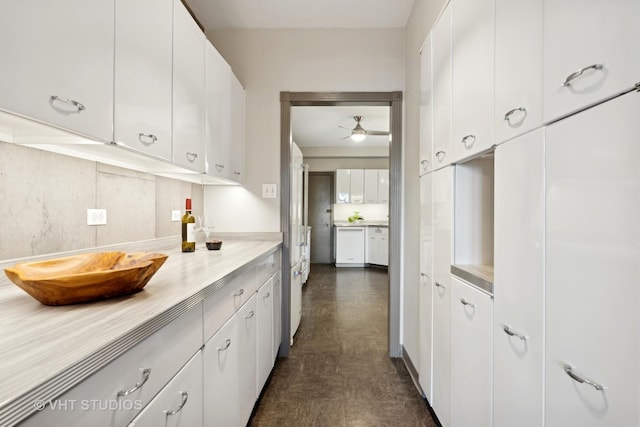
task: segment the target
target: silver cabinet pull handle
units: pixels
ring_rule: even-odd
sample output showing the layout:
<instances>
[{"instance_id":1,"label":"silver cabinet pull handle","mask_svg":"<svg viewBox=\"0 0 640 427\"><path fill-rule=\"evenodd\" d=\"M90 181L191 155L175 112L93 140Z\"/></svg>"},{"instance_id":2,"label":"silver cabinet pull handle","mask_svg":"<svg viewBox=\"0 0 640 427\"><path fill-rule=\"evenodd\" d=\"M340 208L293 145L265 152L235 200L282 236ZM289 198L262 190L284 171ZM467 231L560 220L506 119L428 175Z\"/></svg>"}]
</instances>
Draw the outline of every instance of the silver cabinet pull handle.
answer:
<instances>
[{"instance_id":1,"label":"silver cabinet pull handle","mask_svg":"<svg viewBox=\"0 0 640 427\"><path fill-rule=\"evenodd\" d=\"M516 337L524 341L528 340L530 338L527 336L513 331L509 325L503 325L503 330L507 335Z\"/></svg>"},{"instance_id":2,"label":"silver cabinet pull handle","mask_svg":"<svg viewBox=\"0 0 640 427\"><path fill-rule=\"evenodd\" d=\"M139 133L139 137L140 141L144 144L148 144L150 145L154 143L158 140L157 136L156 136L152 134ZM150 140L151 141L146 141L146 140Z\"/></svg>"},{"instance_id":3,"label":"silver cabinet pull handle","mask_svg":"<svg viewBox=\"0 0 640 427\"><path fill-rule=\"evenodd\" d=\"M424 171L428 166L428 160L424 159L423 161L422 159L420 163Z\"/></svg>"},{"instance_id":4,"label":"silver cabinet pull handle","mask_svg":"<svg viewBox=\"0 0 640 427\"><path fill-rule=\"evenodd\" d=\"M221 164L215 164L215 168L219 170L220 172L223 168L224 169L225 166Z\"/></svg>"},{"instance_id":5,"label":"silver cabinet pull handle","mask_svg":"<svg viewBox=\"0 0 640 427\"><path fill-rule=\"evenodd\" d=\"M592 381L580 375L573 371L573 366L567 363L563 363L563 368L566 374L574 380L578 382L590 385L599 391L603 391L607 388L602 385Z\"/></svg>"},{"instance_id":6,"label":"silver cabinet pull handle","mask_svg":"<svg viewBox=\"0 0 640 427\"><path fill-rule=\"evenodd\" d=\"M521 112L526 114L527 111L526 108L522 107L518 107L511 110L506 113L505 112L504 119L505 121L509 121L510 117L517 112Z\"/></svg>"},{"instance_id":7,"label":"silver cabinet pull handle","mask_svg":"<svg viewBox=\"0 0 640 427\"><path fill-rule=\"evenodd\" d=\"M72 99L62 98L58 96L54 95L50 96L51 101L59 101L66 104L70 105L76 108L79 113L87 108L81 103Z\"/></svg>"},{"instance_id":8,"label":"silver cabinet pull handle","mask_svg":"<svg viewBox=\"0 0 640 427\"><path fill-rule=\"evenodd\" d=\"M186 157L189 162L193 162L198 157L197 153L193 153L187 152L186 155Z\"/></svg>"},{"instance_id":9,"label":"silver cabinet pull handle","mask_svg":"<svg viewBox=\"0 0 640 427\"><path fill-rule=\"evenodd\" d=\"M435 282L435 286L438 287L443 288L441 289L446 289L446 286L443 285L438 282Z\"/></svg>"},{"instance_id":10,"label":"silver cabinet pull handle","mask_svg":"<svg viewBox=\"0 0 640 427\"><path fill-rule=\"evenodd\" d=\"M270 297L270 293L268 291L263 297L263 299L266 299Z\"/></svg>"},{"instance_id":11,"label":"silver cabinet pull handle","mask_svg":"<svg viewBox=\"0 0 640 427\"><path fill-rule=\"evenodd\" d=\"M302 271L300 270L296 270L293 272L294 276L294 277L298 277L298 276L302 275Z\"/></svg>"},{"instance_id":12,"label":"silver cabinet pull handle","mask_svg":"<svg viewBox=\"0 0 640 427\"><path fill-rule=\"evenodd\" d=\"M244 317L244 318L249 319L253 317L254 317L255 313L253 310L251 311L250 311L249 315L245 316Z\"/></svg>"},{"instance_id":13,"label":"silver cabinet pull handle","mask_svg":"<svg viewBox=\"0 0 640 427\"><path fill-rule=\"evenodd\" d=\"M460 301L463 305L468 306L474 308L476 308L476 305L468 301L464 298L461 298Z\"/></svg>"},{"instance_id":14,"label":"silver cabinet pull handle","mask_svg":"<svg viewBox=\"0 0 640 427\"><path fill-rule=\"evenodd\" d=\"M117 396L126 396L133 393L142 387L148 380L150 376L151 370L150 368L147 368L142 371L143 378L140 382L135 384L135 385L132 389L128 390L122 390L118 391Z\"/></svg>"},{"instance_id":15,"label":"silver cabinet pull handle","mask_svg":"<svg viewBox=\"0 0 640 427\"><path fill-rule=\"evenodd\" d=\"M231 339L226 339L225 341L225 345L222 347L218 347L217 349L218 351L222 351L226 350L230 347L231 343Z\"/></svg>"},{"instance_id":16,"label":"silver cabinet pull handle","mask_svg":"<svg viewBox=\"0 0 640 427\"><path fill-rule=\"evenodd\" d=\"M236 175L241 175L241 172L236 171L232 172Z\"/></svg>"},{"instance_id":17,"label":"silver cabinet pull handle","mask_svg":"<svg viewBox=\"0 0 640 427\"><path fill-rule=\"evenodd\" d=\"M240 289L240 290L235 293L234 292L234 297L236 297L240 296L244 294L244 289Z\"/></svg>"},{"instance_id":18,"label":"silver cabinet pull handle","mask_svg":"<svg viewBox=\"0 0 640 427\"><path fill-rule=\"evenodd\" d=\"M179 392L180 396L181 394L182 400L177 409L173 410L166 410L164 411L167 416L174 415L180 412L183 408L187 402L188 398L188 392L180 391Z\"/></svg>"},{"instance_id":19,"label":"silver cabinet pull handle","mask_svg":"<svg viewBox=\"0 0 640 427\"><path fill-rule=\"evenodd\" d=\"M445 157L446 155L445 151L440 150L435 153L436 158L441 162Z\"/></svg>"},{"instance_id":20,"label":"silver cabinet pull handle","mask_svg":"<svg viewBox=\"0 0 640 427\"><path fill-rule=\"evenodd\" d=\"M420 273L420 276L423 277L430 277L425 273Z\"/></svg>"},{"instance_id":21,"label":"silver cabinet pull handle","mask_svg":"<svg viewBox=\"0 0 640 427\"><path fill-rule=\"evenodd\" d=\"M571 86L571 82L576 79L583 75L584 72L591 69L596 70L600 70L604 68L605 67L601 64L594 64L587 67L582 68L572 73L568 76L567 76L565 80L562 84L562 86L567 87Z\"/></svg>"},{"instance_id":22,"label":"silver cabinet pull handle","mask_svg":"<svg viewBox=\"0 0 640 427\"><path fill-rule=\"evenodd\" d=\"M471 147L475 143L476 137L476 136L471 134L464 136L461 140L462 144L466 146L467 147Z\"/></svg>"}]
</instances>

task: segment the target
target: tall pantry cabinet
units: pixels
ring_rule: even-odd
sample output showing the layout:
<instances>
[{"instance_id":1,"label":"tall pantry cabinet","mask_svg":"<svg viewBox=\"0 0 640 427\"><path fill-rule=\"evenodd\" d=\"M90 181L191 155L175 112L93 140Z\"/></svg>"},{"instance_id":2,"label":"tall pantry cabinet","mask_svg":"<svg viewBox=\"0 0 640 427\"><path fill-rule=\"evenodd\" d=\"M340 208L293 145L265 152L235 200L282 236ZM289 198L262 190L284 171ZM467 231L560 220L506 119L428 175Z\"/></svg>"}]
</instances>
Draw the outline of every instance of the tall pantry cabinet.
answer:
<instances>
[{"instance_id":1,"label":"tall pantry cabinet","mask_svg":"<svg viewBox=\"0 0 640 427\"><path fill-rule=\"evenodd\" d=\"M640 61L632 54L634 41L640 39L640 28L629 21L640 14L640 1L569 0L481 1L452 0L435 23L428 38L433 57L420 59L432 81L420 82L431 91L425 109L433 130L421 129L421 136L431 138L432 150L447 141L453 147L448 166L440 171L436 157L428 170L420 169L424 200L431 192L431 201L421 200L421 236L433 236L421 239L420 326L421 352L419 364L419 384L442 425L506 426L640 426L640 289L637 285L640 261L640 227L635 216L640 209L640 151L635 123L640 113ZM474 209L466 209L458 201L482 199L479 180L463 180L464 173L485 161L494 163L488 181L495 197L480 205L493 215L488 242L473 240ZM464 246L484 247L488 259L493 261L492 294L477 293L456 263ZM451 22L452 104L438 104L438 35L444 22ZM481 141L468 127L477 124L490 137ZM446 169L451 177L446 191L438 174ZM444 235L442 211L448 210L448 240ZM437 135L452 122L450 141ZM449 207L443 210L442 195L448 193ZM479 313L485 313L479 322L472 322Z\"/></svg>"}]
</instances>

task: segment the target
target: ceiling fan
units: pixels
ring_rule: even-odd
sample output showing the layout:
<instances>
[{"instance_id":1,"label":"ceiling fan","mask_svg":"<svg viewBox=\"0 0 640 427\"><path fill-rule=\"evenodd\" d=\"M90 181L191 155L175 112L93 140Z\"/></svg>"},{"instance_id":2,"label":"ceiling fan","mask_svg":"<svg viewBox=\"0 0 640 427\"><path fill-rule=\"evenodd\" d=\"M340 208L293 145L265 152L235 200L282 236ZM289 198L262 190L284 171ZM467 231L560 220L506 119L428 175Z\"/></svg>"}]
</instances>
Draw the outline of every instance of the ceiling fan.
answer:
<instances>
[{"instance_id":1,"label":"ceiling fan","mask_svg":"<svg viewBox=\"0 0 640 427\"><path fill-rule=\"evenodd\" d=\"M354 116L354 120L356 121L356 126L352 129L346 128L339 125L339 127L350 131L351 134L341 139L342 140L349 138L356 142L359 142L365 139L366 136L371 135L380 135L382 136L389 135L389 131L381 131L367 130L362 127L360 123L362 119L362 116Z\"/></svg>"}]
</instances>

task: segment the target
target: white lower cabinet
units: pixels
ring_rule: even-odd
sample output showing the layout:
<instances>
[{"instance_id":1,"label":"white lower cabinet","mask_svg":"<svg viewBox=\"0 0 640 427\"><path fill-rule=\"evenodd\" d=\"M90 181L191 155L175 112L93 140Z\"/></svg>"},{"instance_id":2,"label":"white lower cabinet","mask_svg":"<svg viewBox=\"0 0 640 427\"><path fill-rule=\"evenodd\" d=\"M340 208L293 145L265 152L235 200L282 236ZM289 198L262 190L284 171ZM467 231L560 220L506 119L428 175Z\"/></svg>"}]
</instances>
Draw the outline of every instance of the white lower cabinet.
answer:
<instances>
[{"instance_id":1,"label":"white lower cabinet","mask_svg":"<svg viewBox=\"0 0 640 427\"><path fill-rule=\"evenodd\" d=\"M493 331L494 335L493 358L493 427L538 427L543 426L544 287L544 129L539 129L499 146L495 153L495 209L494 310Z\"/></svg>"},{"instance_id":2,"label":"white lower cabinet","mask_svg":"<svg viewBox=\"0 0 640 427\"><path fill-rule=\"evenodd\" d=\"M242 308L235 313L205 345L203 354L204 360L203 366L204 386L204 426L244 426L248 421L256 399L256 305L256 298L254 294Z\"/></svg>"},{"instance_id":3,"label":"white lower cabinet","mask_svg":"<svg viewBox=\"0 0 640 427\"><path fill-rule=\"evenodd\" d=\"M388 266L388 227L366 227L366 263L370 264Z\"/></svg>"},{"instance_id":4,"label":"white lower cabinet","mask_svg":"<svg viewBox=\"0 0 640 427\"><path fill-rule=\"evenodd\" d=\"M363 266L365 261L365 227L336 227L336 265L340 264L344 264L356 266Z\"/></svg>"},{"instance_id":5,"label":"white lower cabinet","mask_svg":"<svg viewBox=\"0 0 640 427\"><path fill-rule=\"evenodd\" d=\"M638 285L640 228L638 213L640 209L640 177L637 121L640 114L640 94L633 92L553 124L546 129L546 258L546 286L545 423L547 427L574 426L589 427L596 426L637 427L640 423L640 289Z\"/></svg>"},{"instance_id":6,"label":"white lower cabinet","mask_svg":"<svg viewBox=\"0 0 640 427\"><path fill-rule=\"evenodd\" d=\"M302 266L301 262L292 267L290 280L291 288L290 296L291 300L290 309L290 344L293 345L293 338L301 322L302 300L302 277L303 273Z\"/></svg>"},{"instance_id":7,"label":"white lower cabinet","mask_svg":"<svg viewBox=\"0 0 640 427\"><path fill-rule=\"evenodd\" d=\"M279 272L274 276L273 309L273 356L272 360L275 361L279 352L282 339L282 288L281 273Z\"/></svg>"},{"instance_id":8,"label":"white lower cabinet","mask_svg":"<svg viewBox=\"0 0 640 427\"><path fill-rule=\"evenodd\" d=\"M491 427L492 423L491 391L492 387L492 335L493 302L489 295L463 282L452 276L451 310L451 427Z\"/></svg>"},{"instance_id":9,"label":"white lower cabinet","mask_svg":"<svg viewBox=\"0 0 640 427\"><path fill-rule=\"evenodd\" d=\"M419 299L419 369L419 383L427 400L431 403L432 399L432 346L433 312L433 265L432 256L433 252L432 179L432 173L420 177L420 276Z\"/></svg>"},{"instance_id":10,"label":"white lower cabinet","mask_svg":"<svg viewBox=\"0 0 640 427\"><path fill-rule=\"evenodd\" d=\"M200 349L193 357L129 425L129 427L155 427L159 426L172 427L194 427L203 425L203 401L202 352Z\"/></svg>"},{"instance_id":11,"label":"white lower cabinet","mask_svg":"<svg viewBox=\"0 0 640 427\"><path fill-rule=\"evenodd\" d=\"M274 276L259 288L257 295L257 366L256 389L256 397L258 397L274 365L273 353L274 337L274 323L273 319L274 315Z\"/></svg>"}]
</instances>

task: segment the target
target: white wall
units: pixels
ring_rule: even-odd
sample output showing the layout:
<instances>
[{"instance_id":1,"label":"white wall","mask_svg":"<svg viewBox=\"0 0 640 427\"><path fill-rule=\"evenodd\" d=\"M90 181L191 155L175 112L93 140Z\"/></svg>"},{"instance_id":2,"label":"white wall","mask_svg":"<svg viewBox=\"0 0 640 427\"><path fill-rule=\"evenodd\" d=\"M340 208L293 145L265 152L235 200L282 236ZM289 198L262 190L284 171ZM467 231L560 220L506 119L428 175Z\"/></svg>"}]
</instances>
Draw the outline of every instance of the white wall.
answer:
<instances>
[{"instance_id":1,"label":"white wall","mask_svg":"<svg viewBox=\"0 0 640 427\"><path fill-rule=\"evenodd\" d=\"M417 0L406 28L406 70L404 114L404 204L403 223L404 229L403 256L402 324L401 341L416 368L419 369L418 364L419 339L418 335L419 313L419 208L419 106L419 51L429 30L446 3L446 0Z\"/></svg>"},{"instance_id":2,"label":"white wall","mask_svg":"<svg viewBox=\"0 0 640 427\"><path fill-rule=\"evenodd\" d=\"M389 169L389 158L311 158L305 157L303 161L309 165L309 170L313 172L327 172L331 171L335 172L338 169Z\"/></svg>"},{"instance_id":3,"label":"white wall","mask_svg":"<svg viewBox=\"0 0 640 427\"><path fill-rule=\"evenodd\" d=\"M280 199L261 199L262 183L280 183L280 107L279 92L284 91L385 91L404 90L405 64L403 29L292 29L280 30L255 29L251 30L207 30L207 36L229 63L246 90L247 145L246 150L246 181L244 187L209 187L205 189L205 212L215 218L217 231L280 231Z\"/></svg>"}]
</instances>

